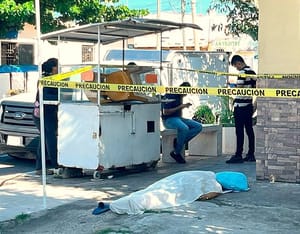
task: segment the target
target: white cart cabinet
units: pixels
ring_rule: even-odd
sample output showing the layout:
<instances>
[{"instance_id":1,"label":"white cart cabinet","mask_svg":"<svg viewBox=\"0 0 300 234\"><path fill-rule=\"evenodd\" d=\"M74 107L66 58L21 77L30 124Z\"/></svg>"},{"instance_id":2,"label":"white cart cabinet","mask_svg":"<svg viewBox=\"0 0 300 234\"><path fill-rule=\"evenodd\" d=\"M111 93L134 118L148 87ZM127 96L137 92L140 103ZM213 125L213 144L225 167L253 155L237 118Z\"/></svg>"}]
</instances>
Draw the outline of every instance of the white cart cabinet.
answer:
<instances>
[{"instance_id":1,"label":"white cart cabinet","mask_svg":"<svg viewBox=\"0 0 300 234\"><path fill-rule=\"evenodd\" d=\"M79 103L60 103L58 110L58 164L65 167L73 167L89 169L96 169L98 166L99 144L99 106L88 103L81 104Z\"/></svg>"},{"instance_id":2,"label":"white cart cabinet","mask_svg":"<svg viewBox=\"0 0 300 234\"><path fill-rule=\"evenodd\" d=\"M160 103L137 103L136 102L123 104L107 104L100 107L96 105L84 103L85 104L75 103L63 103L59 105L58 120L58 163L63 166L87 169L96 169L100 166L106 168L123 167L158 161L160 157Z\"/></svg>"},{"instance_id":3,"label":"white cart cabinet","mask_svg":"<svg viewBox=\"0 0 300 234\"><path fill-rule=\"evenodd\" d=\"M100 163L104 168L119 167L130 165L135 165L143 163L147 163L152 161L159 160L160 154L160 129L159 125L160 117L160 104L127 104L123 105L106 105L101 107L100 114L101 135L100 138Z\"/></svg>"}]
</instances>

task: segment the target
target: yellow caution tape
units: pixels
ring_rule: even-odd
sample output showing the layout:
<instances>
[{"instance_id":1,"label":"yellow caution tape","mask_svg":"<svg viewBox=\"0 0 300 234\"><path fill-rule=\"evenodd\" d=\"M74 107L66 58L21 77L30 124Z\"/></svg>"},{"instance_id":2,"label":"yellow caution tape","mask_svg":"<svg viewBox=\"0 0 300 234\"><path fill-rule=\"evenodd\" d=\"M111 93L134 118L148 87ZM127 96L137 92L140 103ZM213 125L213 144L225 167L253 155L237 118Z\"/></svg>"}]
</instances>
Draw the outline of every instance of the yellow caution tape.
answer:
<instances>
[{"instance_id":1,"label":"yellow caution tape","mask_svg":"<svg viewBox=\"0 0 300 234\"><path fill-rule=\"evenodd\" d=\"M118 92L131 92L148 93L163 94L167 93L176 94L183 94L204 95L227 96L244 96L267 97L294 98L300 98L300 89L290 89L258 88L229 88L207 87L178 87L160 86L138 85L111 84L107 83L82 82L66 81L59 81L46 79L44 78L39 81L42 86L60 88L80 89L89 90L109 91Z\"/></svg>"},{"instance_id":2,"label":"yellow caution tape","mask_svg":"<svg viewBox=\"0 0 300 234\"><path fill-rule=\"evenodd\" d=\"M91 70L94 67L90 66L85 66L87 67L84 67L68 72L57 74L45 77L42 79L47 79L51 80L60 81L75 75Z\"/></svg>"},{"instance_id":3,"label":"yellow caution tape","mask_svg":"<svg viewBox=\"0 0 300 234\"><path fill-rule=\"evenodd\" d=\"M178 87L139 85L112 84L106 83L84 82L66 81L62 81L71 76L85 72L91 70L93 66L87 66L68 72L49 76L39 80L40 85L47 87L62 88L76 89L93 90L105 91L120 92L131 92L148 93L163 94L167 93L176 94L210 95L219 96L244 96L267 97L294 98L300 98L300 89L293 89L249 88L229 88L207 87ZM251 76L264 76L270 78L283 78L294 77L300 74L288 74L284 75L276 74L251 75L245 74L234 74L222 72L212 71L202 71L198 70L198 72L217 75L217 76L224 75L235 75L248 77Z\"/></svg>"},{"instance_id":4,"label":"yellow caution tape","mask_svg":"<svg viewBox=\"0 0 300 234\"><path fill-rule=\"evenodd\" d=\"M244 78L248 77L257 78L263 78L274 79L291 78L298 79L300 78L300 74L255 74L257 75L249 74L244 74L223 72L217 71L199 70L195 69L177 68L171 68L175 70L180 70L194 72L205 74L209 74L217 76L238 76Z\"/></svg>"},{"instance_id":5,"label":"yellow caution tape","mask_svg":"<svg viewBox=\"0 0 300 234\"><path fill-rule=\"evenodd\" d=\"M209 74L217 76L238 76L244 78L248 77L257 78L264 78L275 79L290 78L298 79L300 78L300 74L258 74L254 75L250 74L245 74L233 73L216 71L200 70L195 69L179 68L172 68L172 69L185 71L194 72L205 74ZM57 80L57 81L66 79L67 78L74 75L88 71L92 69L94 67L90 66L86 66L72 71L49 76L43 78L46 79Z\"/></svg>"}]
</instances>

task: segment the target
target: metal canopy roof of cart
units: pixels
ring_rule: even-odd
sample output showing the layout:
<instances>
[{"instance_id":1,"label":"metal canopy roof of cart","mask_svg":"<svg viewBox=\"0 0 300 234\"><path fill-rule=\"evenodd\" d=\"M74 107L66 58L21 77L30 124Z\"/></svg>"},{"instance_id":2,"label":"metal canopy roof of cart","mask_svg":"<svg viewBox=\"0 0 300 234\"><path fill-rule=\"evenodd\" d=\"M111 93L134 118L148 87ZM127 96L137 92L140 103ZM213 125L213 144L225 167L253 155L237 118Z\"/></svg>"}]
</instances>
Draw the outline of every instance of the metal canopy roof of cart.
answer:
<instances>
[{"instance_id":1,"label":"metal canopy roof of cart","mask_svg":"<svg viewBox=\"0 0 300 234\"><path fill-rule=\"evenodd\" d=\"M146 19L142 18L140 19L130 19L119 21L106 22L102 23L97 23L85 25L75 27L44 34L41 37L42 40L54 40L77 41L83 41L88 42L99 43L99 38L101 44L107 44L115 42L121 40L125 40L131 38L147 35L155 33L161 33L167 31L185 28L187 27L199 30L202 30L198 25L189 23L179 23L170 21L155 19Z\"/></svg>"}]
</instances>

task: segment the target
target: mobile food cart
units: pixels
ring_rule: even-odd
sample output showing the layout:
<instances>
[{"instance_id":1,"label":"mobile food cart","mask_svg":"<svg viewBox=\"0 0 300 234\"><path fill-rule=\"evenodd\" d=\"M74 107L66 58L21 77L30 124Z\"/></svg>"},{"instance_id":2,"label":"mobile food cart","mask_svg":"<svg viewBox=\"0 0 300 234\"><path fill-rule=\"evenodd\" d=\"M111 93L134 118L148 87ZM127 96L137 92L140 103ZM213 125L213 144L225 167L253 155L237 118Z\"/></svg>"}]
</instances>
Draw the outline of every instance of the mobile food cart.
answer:
<instances>
[{"instance_id":1,"label":"mobile food cart","mask_svg":"<svg viewBox=\"0 0 300 234\"><path fill-rule=\"evenodd\" d=\"M155 167L160 157L160 97L155 93L119 92L76 90L67 90L60 89L58 104L58 164L65 168L80 168L94 171L94 178L98 178L105 169L140 167ZM159 85L159 68L149 67L135 67L131 70L123 64L122 69L107 74L107 66L100 65L100 59L101 45L105 45L119 41L123 41L123 47L127 39L152 34L161 34L165 31L180 29L187 27L191 27L195 29L200 29L197 25L152 19L129 19L123 21L99 23L86 25L45 34L41 36L42 40L58 41L58 44L67 41L74 41L86 43L93 43L97 49L98 60L91 77L87 80L100 83L130 84ZM157 82L152 80L148 84L147 77L158 77Z\"/></svg>"}]
</instances>

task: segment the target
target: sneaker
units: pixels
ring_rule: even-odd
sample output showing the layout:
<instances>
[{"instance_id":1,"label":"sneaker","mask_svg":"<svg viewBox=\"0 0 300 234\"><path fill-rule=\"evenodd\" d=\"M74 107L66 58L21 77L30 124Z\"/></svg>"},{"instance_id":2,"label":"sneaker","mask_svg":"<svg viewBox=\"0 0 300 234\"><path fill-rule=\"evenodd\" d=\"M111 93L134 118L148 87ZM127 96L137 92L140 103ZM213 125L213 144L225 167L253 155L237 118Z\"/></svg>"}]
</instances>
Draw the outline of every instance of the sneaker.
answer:
<instances>
[{"instance_id":1,"label":"sneaker","mask_svg":"<svg viewBox=\"0 0 300 234\"><path fill-rule=\"evenodd\" d=\"M186 163L185 159L180 155L182 154L176 154L173 150L170 154L170 155L177 163L182 164Z\"/></svg>"},{"instance_id":2,"label":"sneaker","mask_svg":"<svg viewBox=\"0 0 300 234\"><path fill-rule=\"evenodd\" d=\"M229 164L238 163L243 163L244 161L242 157L242 156L233 155L230 159L225 162Z\"/></svg>"},{"instance_id":3,"label":"sneaker","mask_svg":"<svg viewBox=\"0 0 300 234\"><path fill-rule=\"evenodd\" d=\"M255 156L253 154L249 155L251 154L247 154L245 158L244 157L243 161L250 162L256 162Z\"/></svg>"},{"instance_id":4,"label":"sneaker","mask_svg":"<svg viewBox=\"0 0 300 234\"><path fill-rule=\"evenodd\" d=\"M53 175L54 174L53 170L47 169L46 171L46 175ZM38 175L42 175L42 170L36 170L35 174Z\"/></svg>"}]
</instances>

